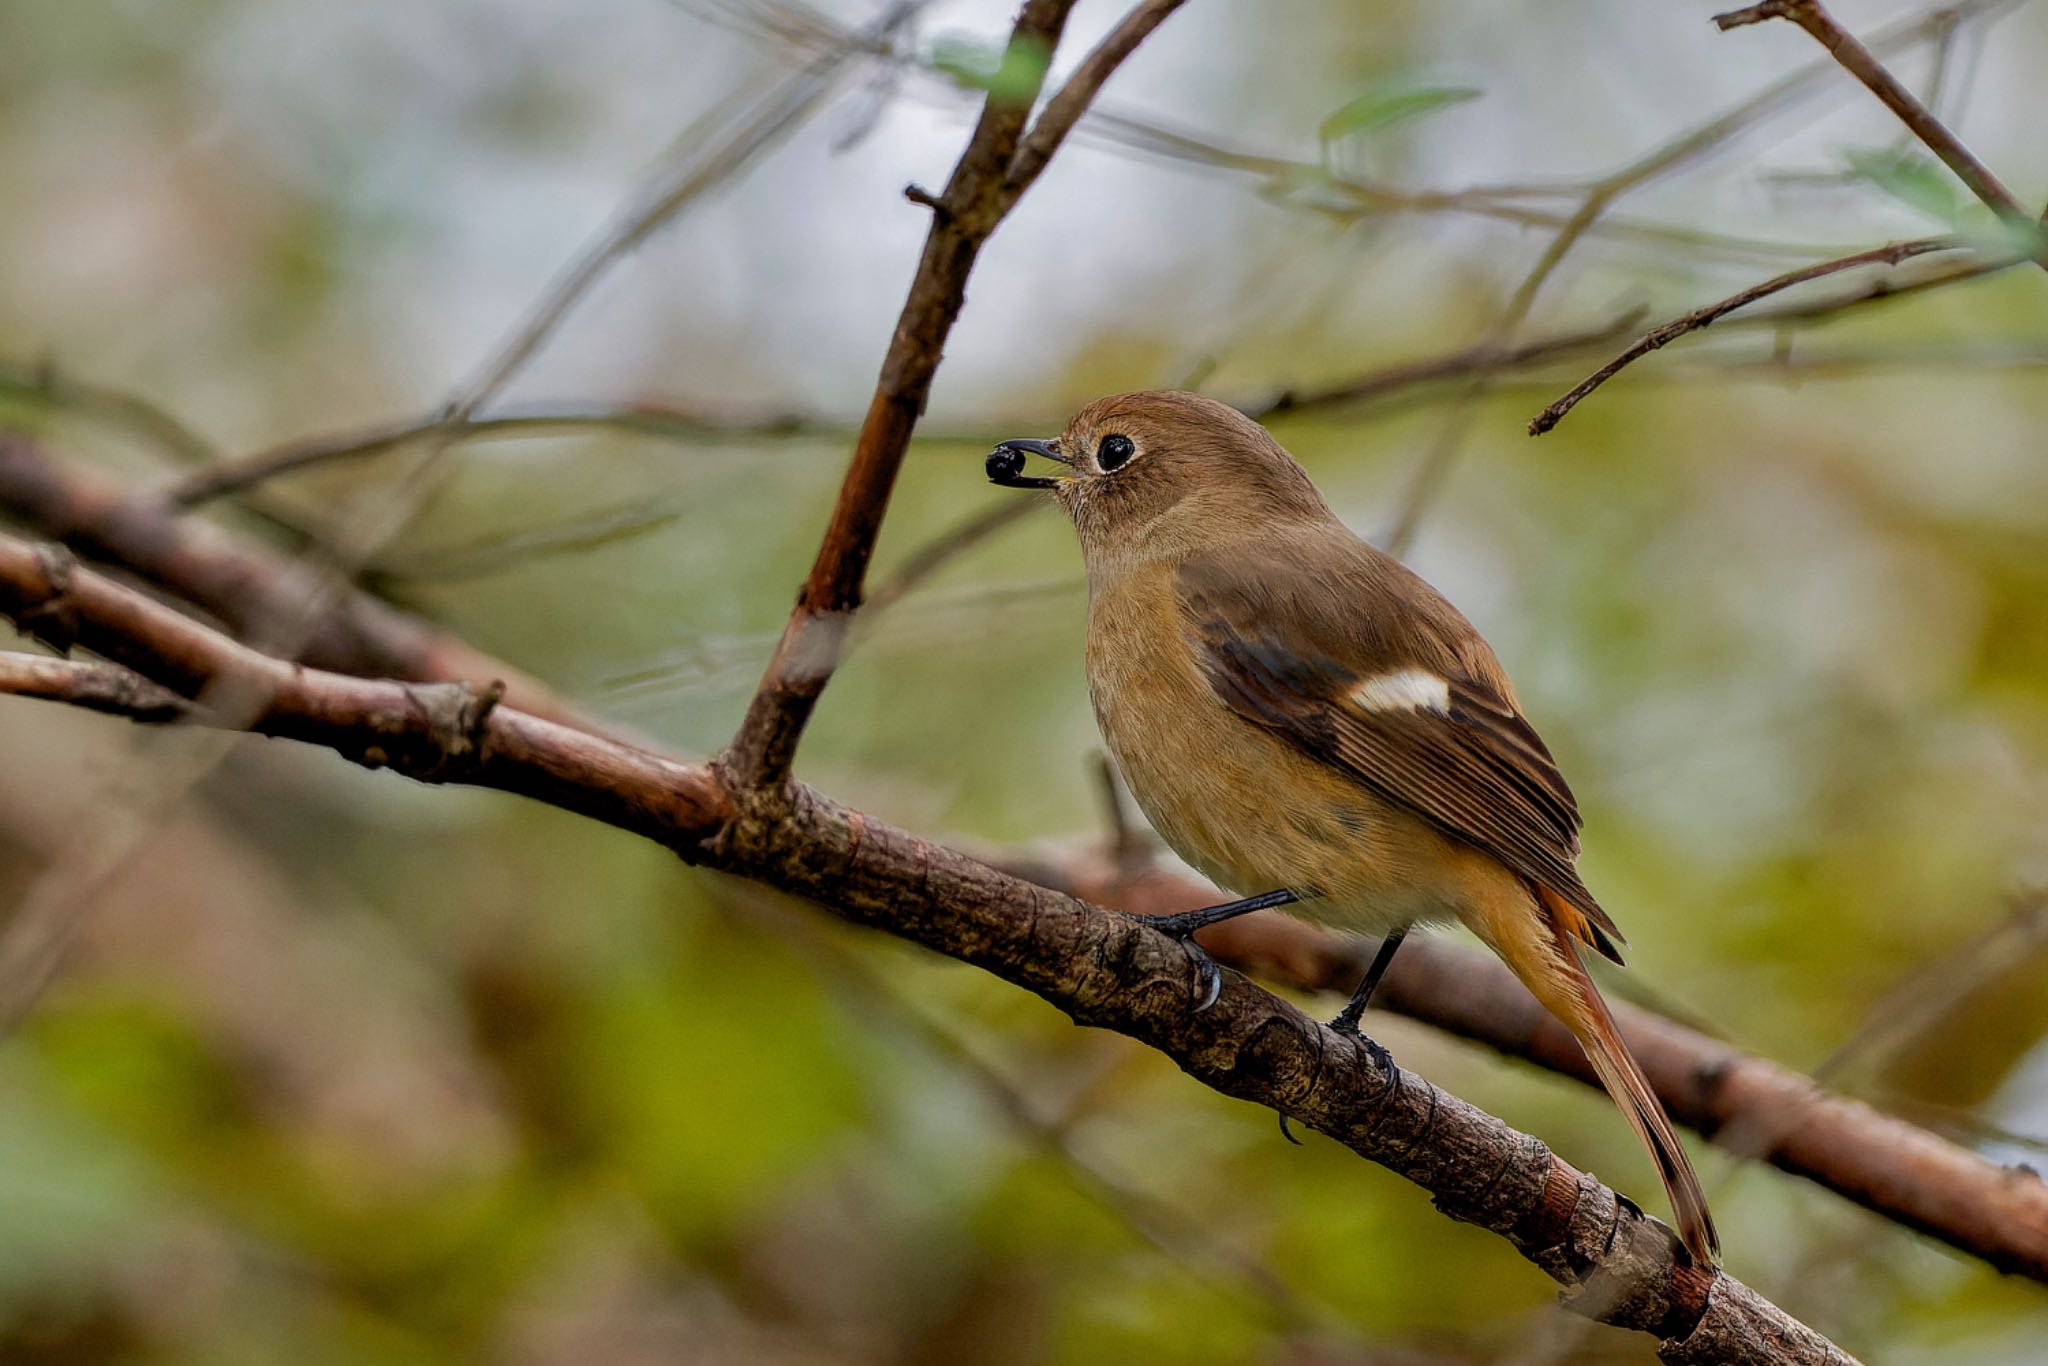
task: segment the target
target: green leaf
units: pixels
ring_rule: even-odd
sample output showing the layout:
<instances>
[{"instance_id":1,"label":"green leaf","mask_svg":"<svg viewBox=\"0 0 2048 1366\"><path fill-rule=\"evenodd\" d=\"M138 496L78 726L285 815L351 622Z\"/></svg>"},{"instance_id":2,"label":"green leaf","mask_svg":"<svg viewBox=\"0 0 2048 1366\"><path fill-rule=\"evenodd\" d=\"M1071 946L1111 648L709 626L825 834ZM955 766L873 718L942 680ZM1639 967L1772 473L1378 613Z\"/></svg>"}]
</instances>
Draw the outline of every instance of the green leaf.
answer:
<instances>
[{"instance_id":1,"label":"green leaf","mask_svg":"<svg viewBox=\"0 0 2048 1366\"><path fill-rule=\"evenodd\" d=\"M1945 223L1954 223L1961 207L1957 187L1946 170L1927 158L1907 152L1875 149L1849 149L1844 154L1849 179L1865 181L1898 200Z\"/></svg>"},{"instance_id":2,"label":"green leaf","mask_svg":"<svg viewBox=\"0 0 2048 1366\"><path fill-rule=\"evenodd\" d=\"M1343 105L1324 120L1319 129L1320 138L1326 144L1357 134L1382 129L1425 116L1446 108L1478 98L1483 92L1477 89L1460 87L1392 87L1369 91Z\"/></svg>"},{"instance_id":3,"label":"green leaf","mask_svg":"<svg viewBox=\"0 0 2048 1366\"><path fill-rule=\"evenodd\" d=\"M1028 103L1035 99L1049 67L1053 49L1045 42L1026 36L1014 40L1000 52L984 43L957 37L942 37L936 41L930 59L932 67L950 76L963 88L986 90L994 100L1009 103Z\"/></svg>"}]
</instances>

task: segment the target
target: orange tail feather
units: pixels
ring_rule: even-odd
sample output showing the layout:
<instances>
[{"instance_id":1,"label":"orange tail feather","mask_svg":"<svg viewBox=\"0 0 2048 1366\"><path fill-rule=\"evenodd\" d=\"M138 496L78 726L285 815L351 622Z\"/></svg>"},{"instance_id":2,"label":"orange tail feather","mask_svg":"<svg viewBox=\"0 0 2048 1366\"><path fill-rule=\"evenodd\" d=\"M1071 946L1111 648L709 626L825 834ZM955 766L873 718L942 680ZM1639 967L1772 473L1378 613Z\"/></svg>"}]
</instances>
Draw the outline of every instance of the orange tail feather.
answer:
<instances>
[{"instance_id":1,"label":"orange tail feather","mask_svg":"<svg viewBox=\"0 0 2048 1366\"><path fill-rule=\"evenodd\" d=\"M1698 1265L1718 1265L1720 1246L1705 1195L1684 1149L1658 1097L1622 1037L1607 1006L1583 964L1578 951L1580 912L1555 893L1537 887L1549 943L1528 943L1521 935L1505 936L1493 946L1544 1005L1569 1028L1582 1047L1602 1083L1654 1161L1672 1207L1681 1240Z\"/></svg>"}]
</instances>

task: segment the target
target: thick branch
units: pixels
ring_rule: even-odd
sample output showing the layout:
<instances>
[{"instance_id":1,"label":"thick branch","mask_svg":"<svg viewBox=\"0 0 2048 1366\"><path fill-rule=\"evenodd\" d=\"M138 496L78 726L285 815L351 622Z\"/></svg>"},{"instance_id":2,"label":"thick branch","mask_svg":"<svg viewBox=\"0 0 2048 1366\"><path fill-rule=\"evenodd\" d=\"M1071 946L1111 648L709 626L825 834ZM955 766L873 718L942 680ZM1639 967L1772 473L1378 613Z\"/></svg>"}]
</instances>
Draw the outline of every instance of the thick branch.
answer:
<instances>
[{"instance_id":1,"label":"thick branch","mask_svg":"<svg viewBox=\"0 0 2048 1366\"><path fill-rule=\"evenodd\" d=\"M1038 994L1080 1022L1116 1030L1158 1048L1211 1088L1284 1111L1425 1188L1445 1212L1498 1233L1569 1290L1568 1303L1589 1317L1658 1336L1666 1362L1848 1362L1839 1350L1735 1280L1678 1263L1670 1232L1538 1142L1399 1067L1382 1067L1358 1040L1335 1034L1244 979L1232 976L1212 1010L1193 1013L1196 972L1182 949L1141 922L1031 884L850 810L800 785L735 792L716 768L675 762L498 705L489 690L356 679L272 661L49 549L0 537L0 612L43 639L84 646L207 708L212 697L231 696L250 730L321 744L363 764L394 767L424 781L470 783L534 797L656 840L685 858L809 898L838 914L974 964Z\"/></svg>"},{"instance_id":2,"label":"thick branch","mask_svg":"<svg viewBox=\"0 0 2048 1366\"><path fill-rule=\"evenodd\" d=\"M1030 100L993 91L944 192L935 199L926 244L814 565L739 731L721 765L747 787L774 785L786 775L805 724L843 652L847 617L857 606L886 507L948 337L965 299L966 282L983 245L1032 183L1102 84L1138 44L1184 0L1145 0L1088 56L1026 134ZM1010 38L1011 49L1054 50L1074 0L1027 0Z\"/></svg>"},{"instance_id":3,"label":"thick branch","mask_svg":"<svg viewBox=\"0 0 2048 1366\"><path fill-rule=\"evenodd\" d=\"M1904 1120L1824 1089L1809 1078L1654 1012L1617 1001L1613 1007L1633 1050L1673 1118L1739 1153L1812 1180L1873 1211L2009 1272L2048 1283L2048 1185L2026 1168L2003 1168ZM1597 1087L1598 1081L1575 1041L1497 960L1439 940L1411 936L1374 998L1374 1010L1385 1008ZM1372 945L1338 937L1280 913L1260 913L1205 930L1201 940L1217 958L1263 977L1310 990L1347 993L1361 980ZM1127 879L1109 862L1064 860L1059 864L1016 864L1014 870L1046 885L1139 914L1169 914L1214 902L1213 889L1161 870Z\"/></svg>"},{"instance_id":4,"label":"thick branch","mask_svg":"<svg viewBox=\"0 0 2048 1366\"><path fill-rule=\"evenodd\" d=\"M321 604L320 616L306 625L302 661L339 672L420 682L497 677L507 682L508 696L527 712L575 723L574 712L542 683L365 593L333 594L314 566L241 544L204 523L182 517L158 498L134 494L107 476L86 467L55 461L28 438L0 434L0 511L89 558L116 565L146 583L202 611L244 639L260 632L264 624L297 619L310 605Z\"/></svg>"}]
</instances>

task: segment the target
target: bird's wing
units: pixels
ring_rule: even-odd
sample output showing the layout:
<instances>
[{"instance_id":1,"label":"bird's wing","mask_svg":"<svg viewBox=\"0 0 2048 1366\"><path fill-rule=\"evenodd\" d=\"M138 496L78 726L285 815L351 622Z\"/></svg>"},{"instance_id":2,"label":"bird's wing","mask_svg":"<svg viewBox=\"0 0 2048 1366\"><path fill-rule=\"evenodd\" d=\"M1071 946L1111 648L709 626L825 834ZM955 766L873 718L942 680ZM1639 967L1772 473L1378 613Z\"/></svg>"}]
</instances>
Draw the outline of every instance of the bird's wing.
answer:
<instances>
[{"instance_id":1,"label":"bird's wing","mask_svg":"<svg viewBox=\"0 0 2048 1366\"><path fill-rule=\"evenodd\" d=\"M1587 917L1582 936L1616 962L1619 932L1575 873L1580 818L1574 797L1544 744L1516 707L1504 675L1478 635L1435 592L1393 561L1359 544L1334 575L1324 554L1313 574L1282 553L1256 559L1197 554L1179 569L1176 582L1184 629L1213 693L1229 708L1452 836L1489 854L1520 875L1551 890Z\"/></svg>"}]
</instances>

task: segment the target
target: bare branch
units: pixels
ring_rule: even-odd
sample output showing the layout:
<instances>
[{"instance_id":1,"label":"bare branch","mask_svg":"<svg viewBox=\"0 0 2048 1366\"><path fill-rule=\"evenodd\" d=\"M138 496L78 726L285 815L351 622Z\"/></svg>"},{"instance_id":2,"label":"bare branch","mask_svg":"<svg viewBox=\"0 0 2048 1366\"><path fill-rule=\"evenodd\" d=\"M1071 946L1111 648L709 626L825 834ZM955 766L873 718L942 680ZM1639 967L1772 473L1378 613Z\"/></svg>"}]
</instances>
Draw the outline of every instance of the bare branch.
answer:
<instances>
[{"instance_id":1,"label":"bare branch","mask_svg":"<svg viewBox=\"0 0 2048 1366\"><path fill-rule=\"evenodd\" d=\"M1541 435L1553 429L1578 403L1634 361L1693 331L1702 330L1730 313L1760 299L1810 281L1868 265L1896 265L1905 260L1935 252L1966 249L1969 244L1952 237L1936 237L1893 243L1794 270L1757 284L1658 326L1545 408L1529 424L1530 435Z\"/></svg>"},{"instance_id":2,"label":"bare branch","mask_svg":"<svg viewBox=\"0 0 2048 1366\"><path fill-rule=\"evenodd\" d=\"M137 437L176 460L189 464L205 464L218 457L214 446L167 409L133 392L74 378L53 361L33 365L0 362L0 397L18 398L57 411L76 414Z\"/></svg>"},{"instance_id":3,"label":"bare branch","mask_svg":"<svg viewBox=\"0 0 2048 1366\"><path fill-rule=\"evenodd\" d=\"M1482 346L1505 348L1526 321L1541 290L1579 241L1591 233L1619 199L1647 184L1714 153L1783 108L1813 92L1828 69L1823 64L1790 74L1731 109L1580 188L1580 202L1554 235L1494 321ZM1477 402L1493 387L1494 369L1475 369L1457 408L1415 470L1384 544L1395 555L1405 554L1426 511L1443 488L1477 418ZM1886 32L1878 41L1887 45L1952 37L1961 11L1950 7L1916 24Z\"/></svg>"},{"instance_id":4,"label":"bare branch","mask_svg":"<svg viewBox=\"0 0 2048 1366\"><path fill-rule=\"evenodd\" d=\"M1860 1027L1814 1068L1814 1080L1831 1083L1858 1065L1898 1054L1907 1040L1928 1031L1987 984L2029 958L2048 938L2048 889L2034 888L2015 896L2005 916L1941 954L1924 962L1871 1007Z\"/></svg>"},{"instance_id":5,"label":"bare branch","mask_svg":"<svg viewBox=\"0 0 2048 1366\"><path fill-rule=\"evenodd\" d=\"M1625 165L1583 186L1578 205L1553 235L1490 326L1482 347L1506 349L1529 317L1539 294L1566 258L1619 200L1648 184L1720 150L1782 107L1804 96L1817 83L1818 71L1796 72L1761 91L1729 111L1654 148ZM1429 506L1443 489L1477 419L1479 401L1493 388L1494 369L1475 369L1451 417L1416 468L1384 544L1396 556L1405 554Z\"/></svg>"},{"instance_id":6,"label":"bare branch","mask_svg":"<svg viewBox=\"0 0 2048 1366\"><path fill-rule=\"evenodd\" d=\"M59 702L91 711L120 716L142 723L157 724L187 720L194 710L191 701L130 671L112 664L76 661L12 651L0 652L0 694Z\"/></svg>"},{"instance_id":7,"label":"bare branch","mask_svg":"<svg viewBox=\"0 0 2048 1366\"><path fill-rule=\"evenodd\" d=\"M2035 218L1989 168L1982 163L1939 118L1884 66L1871 49L1840 25L1818 0L1766 0L1759 4L1715 16L1714 22L1722 32L1780 17L1798 25L1824 47L1840 65L1864 85L1987 206L2007 225L2025 231L2036 244L2033 255L2048 269L2048 247L2041 247Z\"/></svg>"},{"instance_id":8,"label":"bare branch","mask_svg":"<svg viewBox=\"0 0 2048 1366\"><path fill-rule=\"evenodd\" d=\"M350 590L329 594L314 566L244 545L203 522L180 518L161 501L131 493L111 478L85 467L55 461L27 438L0 435L0 510L84 556L109 563L217 620L244 639L317 605L318 618L307 623L301 656L307 663L345 673L420 681L502 678L522 709L571 724L580 724L573 710L541 682L370 595Z\"/></svg>"},{"instance_id":9,"label":"bare branch","mask_svg":"<svg viewBox=\"0 0 2048 1366\"><path fill-rule=\"evenodd\" d=\"M242 729L319 744L367 766L393 768L426 782L472 784L534 797L653 839L684 857L812 900L850 921L882 929L980 967L1036 993L1082 1023L1112 1029L1162 1050L1192 1076L1227 1095L1278 1108L1430 1191L1445 1212L1495 1232L1566 1287L1575 1310L1658 1337L1665 1362L1850 1362L1848 1356L1735 1279L1679 1262L1672 1233L1541 1144L1400 1067L1382 1065L1359 1040L1336 1034L1242 978L1231 977L1213 1009L1193 1013L1196 970L1180 946L1143 923L1024 882L839 805L800 784L736 791L717 767L684 764L498 705L491 689L362 680L288 664L253 651L49 550L0 536L0 613L45 638L57 633L202 704L197 719L216 717L203 698L231 694Z\"/></svg>"},{"instance_id":10,"label":"bare branch","mask_svg":"<svg viewBox=\"0 0 2048 1366\"><path fill-rule=\"evenodd\" d=\"M1894 300L1986 277L2029 263L2030 258L2022 253L1984 254L1902 281L1889 274L1879 275L1862 287L1802 304L1789 304L1748 315L1739 321L1743 326L1774 327L1826 320L1869 304Z\"/></svg>"},{"instance_id":11,"label":"bare branch","mask_svg":"<svg viewBox=\"0 0 2048 1366\"><path fill-rule=\"evenodd\" d=\"M1143 0L1091 51L1058 92L1051 97L1018 148L1008 167L1006 190L1015 197L1032 184L1113 73L1135 50L1185 0Z\"/></svg>"},{"instance_id":12,"label":"bare branch","mask_svg":"<svg viewBox=\"0 0 2048 1366\"><path fill-rule=\"evenodd\" d=\"M926 542L869 596L864 608L864 618L884 611L966 552L1014 526L1044 505L1037 499L1004 498L982 509Z\"/></svg>"},{"instance_id":13,"label":"bare branch","mask_svg":"<svg viewBox=\"0 0 2048 1366\"><path fill-rule=\"evenodd\" d=\"M1347 174L1336 174L1317 163L1231 146L1205 136L1166 126L1151 117L1095 104L1074 129L1079 139L1177 162L1258 178L1272 198L1297 199L1315 211L1353 217L1402 214L1477 216L1528 227L1556 230L1567 226L1572 215L1519 202L1532 198L1583 199L1594 182L1529 185L1482 185L1450 190L1408 189ZM1695 252L1708 251L1751 259L1810 258L1837 253L1837 249L1733 236L1695 228L1603 214L1586 229L1589 235ZM1887 54L1951 38L1959 24L2012 9L2023 0L1959 0L1878 30L1868 42L1873 52ZM1835 64L1822 62L1793 73L1752 99L1773 101L1777 109L1822 90ZM814 52L836 42L859 41L850 31L823 20L809 25L799 41ZM870 49L876 57L907 64L917 59L901 49L878 44ZM1739 108L1729 114L1749 120L1771 111ZM1719 119L1696 132L1713 139ZM948 80L946 91L957 94L957 86Z\"/></svg>"},{"instance_id":14,"label":"bare branch","mask_svg":"<svg viewBox=\"0 0 2048 1366\"><path fill-rule=\"evenodd\" d=\"M924 252L883 363L879 380L816 559L744 720L721 764L746 787L774 785L785 778L805 724L844 652L847 617L857 608L880 525L947 338L965 300L965 284L982 246L1015 205L1100 86L1137 44L1183 0L1145 0L1087 57L1027 134L1028 102L993 91L934 213ZM1011 35L1011 48L1055 49L1074 0L1027 0Z\"/></svg>"},{"instance_id":15,"label":"bare branch","mask_svg":"<svg viewBox=\"0 0 2048 1366\"><path fill-rule=\"evenodd\" d=\"M300 442L232 461L212 461L175 488L171 496L182 506L249 490L272 477L325 463L384 454L419 442L428 450L421 468L436 465L449 447L467 438L549 425L516 419L477 422L475 416L523 370L590 290L610 270L699 199L743 169L823 104L838 88L847 63L887 39L919 6L901 2L886 12L874 26L833 47L735 112L730 102L713 109L678 141L692 151L659 170L557 277L471 378L458 387L438 411L418 421L365 435ZM628 412L617 415L621 426L634 420L694 422L693 414Z\"/></svg>"},{"instance_id":16,"label":"bare branch","mask_svg":"<svg viewBox=\"0 0 2048 1366\"><path fill-rule=\"evenodd\" d=\"M710 136L725 119L725 110L714 110L699 127L681 138L682 145L705 150L679 159L650 182L553 283L477 374L451 399L441 418L446 424L462 424L498 393L527 363L598 279L703 195L732 176L796 126L834 92L846 65L869 44L884 42L920 5L899 2L886 11L860 42L835 47L803 69L785 77L717 137Z\"/></svg>"},{"instance_id":17,"label":"bare branch","mask_svg":"<svg viewBox=\"0 0 2048 1366\"><path fill-rule=\"evenodd\" d=\"M838 435L845 429L799 413L722 414L674 403L585 404L563 403L496 411L492 417L454 422L433 418L298 440L245 457L212 463L174 483L165 496L179 507L193 507L224 496L241 494L278 476L370 458L439 433L452 443L609 431L681 441Z\"/></svg>"},{"instance_id":18,"label":"bare branch","mask_svg":"<svg viewBox=\"0 0 2048 1366\"><path fill-rule=\"evenodd\" d=\"M1419 386L1537 364L1590 349L1622 336L1642 321L1645 310L1636 307L1602 325L1557 334L1506 348L1485 342L1439 355L1387 366L1332 384L1310 389L1287 389L1265 400L1240 405L1242 411L1258 420L1374 401Z\"/></svg>"}]
</instances>

